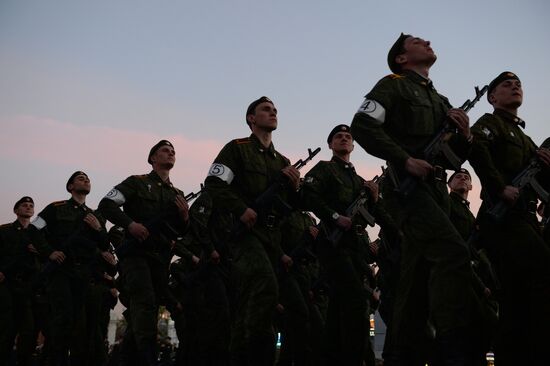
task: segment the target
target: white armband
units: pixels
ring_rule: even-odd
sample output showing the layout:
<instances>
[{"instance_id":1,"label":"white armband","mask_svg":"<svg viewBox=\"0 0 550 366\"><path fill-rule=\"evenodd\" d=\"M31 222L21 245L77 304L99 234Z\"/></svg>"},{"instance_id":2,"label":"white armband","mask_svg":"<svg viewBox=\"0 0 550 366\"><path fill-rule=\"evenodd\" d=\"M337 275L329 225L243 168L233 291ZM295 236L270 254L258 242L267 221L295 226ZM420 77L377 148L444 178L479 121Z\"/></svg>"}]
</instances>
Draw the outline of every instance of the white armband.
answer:
<instances>
[{"instance_id":1,"label":"white armband","mask_svg":"<svg viewBox=\"0 0 550 366\"><path fill-rule=\"evenodd\" d=\"M215 163L211 165L211 166L208 173L208 176L214 176L224 181L228 184L232 184L231 183L234 178L234 174L230 168L222 164L216 163Z\"/></svg>"},{"instance_id":2,"label":"white armband","mask_svg":"<svg viewBox=\"0 0 550 366\"><path fill-rule=\"evenodd\" d=\"M118 205L116 206L120 206L124 204L126 200L123 194L118 189L114 188L112 190L108 192L106 196L104 197L113 201Z\"/></svg>"},{"instance_id":3,"label":"white armband","mask_svg":"<svg viewBox=\"0 0 550 366\"><path fill-rule=\"evenodd\" d=\"M47 224L45 220L42 217L38 216L30 223L38 229L38 230L42 230L43 228L47 226Z\"/></svg>"},{"instance_id":4,"label":"white armband","mask_svg":"<svg viewBox=\"0 0 550 366\"><path fill-rule=\"evenodd\" d=\"M375 120L380 124L383 124L385 120L385 116L386 112L384 108L381 104L374 100L369 99L365 99L365 100L358 109L357 113L362 113L367 115Z\"/></svg>"}]
</instances>

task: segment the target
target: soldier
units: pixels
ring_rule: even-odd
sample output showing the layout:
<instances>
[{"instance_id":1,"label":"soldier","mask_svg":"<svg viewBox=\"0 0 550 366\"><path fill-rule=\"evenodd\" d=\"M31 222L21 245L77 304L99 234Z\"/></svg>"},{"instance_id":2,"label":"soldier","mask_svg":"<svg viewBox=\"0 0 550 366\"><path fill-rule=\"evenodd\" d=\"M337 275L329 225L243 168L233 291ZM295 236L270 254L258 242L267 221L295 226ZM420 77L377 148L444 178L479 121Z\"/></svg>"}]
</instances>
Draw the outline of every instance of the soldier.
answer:
<instances>
[{"instance_id":1,"label":"soldier","mask_svg":"<svg viewBox=\"0 0 550 366\"><path fill-rule=\"evenodd\" d=\"M0 313L0 365L4 365L7 360L7 354L12 348L17 333L17 365L30 365L32 355L36 346L35 319L37 315L35 311L35 300L32 287L32 282L40 267L38 257L39 253L46 258L51 255L54 259L58 253L52 255L53 251L42 236L34 226L30 225L30 220L34 213L34 203L31 197L25 196L18 200L13 207L17 218L15 222L0 226L0 302L2 309Z\"/></svg>"},{"instance_id":2,"label":"soldier","mask_svg":"<svg viewBox=\"0 0 550 366\"><path fill-rule=\"evenodd\" d=\"M129 321L125 341L133 337L141 358L148 366L156 363L155 353L157 330L158 306L172 301L168 289L168 269L172 254L172 240L186 231L189 217L188 206L182 191L173 186L168 175L176 162L174 146L168 140L161 140L151 148L147 159L153 170L148 174L130 176L111 190L100 202L99 209L110 222L125 229L129 239L118 247L117 254L122 254L119 271L123 284L123 292L128 302ZM120 210L121 205L124 210Z\"/></svg>"},{"instance_id":3,"label":"soldier","mask_svg":"<svg viewBox=\"0 0 550 366\"><path fill-rule=\"evenodd\" d=\"M211 197L204 191L190 207L190 226L188 231L181 240L181 245L177 248L182 259L172 263L170 269L172 277L171 287L178 301L182 303L183 311L173 315L179 342L177 365L192 365L207 364L213 366L221 366L229 364L229 349L230 327L229 304L227 295L226 284L228 277L228 257L222 242L227 235L233 222L223 218L213 209Z\"/></svg>"},{"instance_id":4,"label":"soldier","mask_svg":"<svg viewBox=\"0 0 550 366\"><path fill-rule=\"evenodd\" d=\"M116 259L110 249L109 251L97 252L92 263L92 277L89 290L86 299L86 315L85 319L88 330L86 337L83 341L89 345L90 355L87 363L91 366L107 364L107 348L105 343L107 339L108 331L108 325L110 318L110 310L116 306L117 300L117 295L114 283L114 278L117 273L117 264Z\"/></svg>"},{"instance_id":5,"label":"soldier","mask_svg":"<svg viewBox=\"0 0 550 366\"><path fill-rule=\"evenodd\" d=\"M469 207L468 195L472 188L471 175L467 169L462 168L453 173L448 181L450 192L451 208L450 219L461 236L468 244L471 255L471 262L474 273L473 281L476 297L476 309L473 313L473 329L472 333L473 345L473 365L483 366L487 364L486 355L492 348L497 320L497 312L498 306L493 294L497 290L493 270L484 250L477 248L477 230L475 226L475 218Z\"/></svg>"},{"instance_id":6,"label":"soldier","mask_svg":"<svg viewBox=\"0 0 550 366\"><path fill-rule=\"evenodd\" d=\"M459 170L454 172L448 180L448 184L450 191L449 195L450 195L451 206L450 217L451 221L460 234L466 242L472 234L474 229L475 218L469 208L470 203L468 200L468 195L472 188L471 176L467 169L462 168Z\"/></svg>"},{"instance_id":7,"label":"soldier","mask_svg":"<svg viewBox=\"0 0 550 366\"><path fill-rule=\"evenodd\" d=\"M272 365L275 351L275 335L271 324L278 298L278 287L274 269L281 264L286 268L292 266L292 260L281 248L281 232L279 226L283 214L278 207L253 207L256 199L276 180L288 179L280 194L282 200L292 199L299 185L299 173L297 169L289 165L289 160L275 150L272 141L272 132L278 127L277 110L269 98L261 97L250 104L246 112L246 121L252 132L251 137L234 140L225 145L214 161L205 180L207 190L211 195L214 207L222 211L233 214L241 228L232 247L233 261L232 273L235 285L235 301L233 319L231 347L233 362L238 365Z\"/></svg>"},{"instance_id":8,"label":"soldier","mask_svg":"<svg viewBox=\"0 0 550 366\"><path fill-rule=\"evenodd\" d=\"M48 276L46 288L51 309L51 342L53 361L55 365L66 365L68 361L68 352L70 347L71 363L85 365L87 346L73 341L80 338L80 334L75 336L77 322L83 312L83 308L91 277L91 265L97 249L108 250L108 241L103 218L85 204L86 196L90 193L91 185L88 176L83 171L77 171L71 175L66 184L66 189L71 195L70 199L51 203L40 212L32 224L45 234L50 246L56 250L50 257L52 261L42 272L42 276Z\"/></svg>"},{"instance_id":9,"label":"soldier","mask_svg":"<svg viewBox=\"0 0 550 366\"><path fill-rule=\"evenodd\" d=\"M378 188L375 183L366 181L356 174L354 166L350 161L350 156L353 149L353 139L348 126L343 124L335 127L328 136L327 142L333 154L331 161L321 161L306 174L304 186L304 199L306 207L322 220L324 230L329 232L337 228L345 232L335 248L327 239L318 241L317 248L320 264L326 270L330 287L326 332L329 338L327 344L329 348L327 364L360 365L363 359L369 327L367 319L368 295L364 287L364 278L370 269L365 259L369 241L365 230L366 222L352 221L352 217L347 216L346 210L365 188L369 191L371 210L375 207L378 199Z\"/></svg>"},{"instance_id":10,"label":"soldier","mask_svg":"<svg viewBox=\"0 0 550 366\"><path fill-rule=\"evenodd\" d=\"M470 161L482 183L482 206L479 213L482 237L498 275L502 288L500 296L500 324L495 357L498 365L532 365L544 363L547 359L547 331L550 326L550 255L550 248L544 243L535 213L538 196L529 187L521 191L511 183L515 176L524 169L534 156L538 157L547 175L550 162L550 150L538 149L531 139L524 133L525 123L518 115L518 110L523 101L523 92L520 78L512 72L503 72L490 83L488 91L488 100L494 109L493 113L482 116L473 126L474 146ZM508 213L499 221L490 220L485 213L501 199L509 208ZM544 182L548 188L548 179ZM522 312L518 319L518 311Z\"/></svg>"},{"instance_id":11,"label":"soldier","mask_svg":"<svg viewBox=\"0 0 550 366\"><path fill-rule=\"evenodd\" d=\"M434 162L425 161L422 152L426 146L443 127L445 120L449 120L459 132L452 135L449 144L457 155L463 159L469 154L472 138L470 133L468 117L463 110L451 108L448 99L437 93L428 73L437 58L428 41L409 35L401 34L388 53L388 64L394 74L384 77L366 96L364 101L356 113L351 126L354 138L368 153L385 160L391 170L394 183L385 185L382 190L386 205L404 233L405 241L402 245L399 285L393 319L393 360L387 360L388 365L395 361L425 361L416 348L427 319L426 309L429 309L437 334L438 350L445 362L459 365L468 364L467 328L470 323L470 313L473 296L468 250L464 241L449 220L449 196L446 188L445 169L450 164L444 159ZM399 180L416 179L416 188L406 197L401 197L395 190ZM421 276L416 273L424 267L420 262L427 262L430 270ZM429 298L429 305L422 303L425 298Z\"/></svg>"},{"instance_id":12,"label":"soldier","mask_svg":"<svg viewBox=\"0 0 550 366\"><path fill-rule=\"evenodd\" d=\"M297 366L306 365L311 358L310 346L311 342L310 323L310 305L309 292L313 284L314 269L317 265L317 260L313 253L313 242L318 233L314 218L307 212L296 209L287 217L282 226L283 238L282 242L283 250L293 259L293 265L288 272L279 267L277 271L278 275L280 294L281 327L281 346L277 366L293 365Z\"/></svg>"}]
</instances>

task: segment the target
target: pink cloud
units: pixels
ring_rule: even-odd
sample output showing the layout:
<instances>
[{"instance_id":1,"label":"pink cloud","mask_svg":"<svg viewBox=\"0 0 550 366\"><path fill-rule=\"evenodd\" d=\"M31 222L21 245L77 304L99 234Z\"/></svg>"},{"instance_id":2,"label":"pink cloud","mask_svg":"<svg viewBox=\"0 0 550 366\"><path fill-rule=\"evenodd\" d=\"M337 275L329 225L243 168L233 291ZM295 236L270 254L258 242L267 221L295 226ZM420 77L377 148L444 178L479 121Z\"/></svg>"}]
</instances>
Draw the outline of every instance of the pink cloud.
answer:
<instances>
[{"instance_id":1,"label":"pink cloud","mask_svg":"<svg viewBox=\"0 0 550 366\"><path fill-rule=\"evenodd\" d=\"M174 145L177 152L177 163L171 174L172 181L187 192L197 190L199 185L204 179L211 163L225 142L206 139L191 139L181 134L163 136L153 133L97 126L84 126L36 116L17 116L12 118L0 118L3 132L0 136L0 153L3 158L23 163L30 162L41 163L46 166L54 166L67 167L67 174L77 169L93 170L105 177L119 177L105 182L93 182L99 188L98 199L114 185L129 174L140 174L148 172L150 168L145 159L151 146L162 139L169 139ZM380 165L384 162L358 156L356 160L351 157L359 174L367 180L381 173ZM470 192L471 210L476 214L481 202L479 198L480 184L472 169L468 167L473 176L474 190ZM302 176L321 159L330 159L326 151L319 155L302 170ZM293 162L304 157L304 151L298 150L288 152L287 157ZM40 193L50 199L49 193ZM66 176L59 178L63 183Z\"/></svg>"},{"instance_id":2,"label":"pink cloud","mask_svg":"<svg viewBox=\"0 0 550 366\"><path fill-rule=\"evenodd\" d=\"M141 131L136 131L97 126L85 126L34 116L19 116L11 118L5 118L0 121L4 130L0 138L0 152L3 157L24 162L31 161L68 167L83 166L83 168L111 174L124 175L143 173L151 169L146 160L150 148L161 139L168 139L174 144L177 154L177 162L172 174L173 180L197 184L204 179L209 166L222 146L220 142L212 140L200 140L192 139L180 134L164 136Z\"/></svg>"}]
</instances>

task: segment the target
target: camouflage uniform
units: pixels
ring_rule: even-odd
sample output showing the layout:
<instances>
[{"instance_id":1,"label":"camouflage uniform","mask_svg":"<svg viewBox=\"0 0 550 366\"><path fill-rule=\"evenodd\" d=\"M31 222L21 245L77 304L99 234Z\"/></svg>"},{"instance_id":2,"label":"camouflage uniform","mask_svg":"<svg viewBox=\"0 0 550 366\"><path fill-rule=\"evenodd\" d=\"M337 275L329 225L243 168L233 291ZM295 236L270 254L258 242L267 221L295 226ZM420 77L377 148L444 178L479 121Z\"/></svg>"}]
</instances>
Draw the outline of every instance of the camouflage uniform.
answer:
<instances>
[{"instance_id":1,"label":"camouflage uniform","mask_svg":"<svg viewBox=\"0 0 550 366\"><path fill-rule=\"evenodd\" d=\"M32 244L39 253L46 257L53 251L35 227L30 225L25 229L17 219L12 223L0 226L0 273L4 274L5 278L0 284L0 365L4 365L13 347L16 336L18 334L17 351L17 359L18 365L30 365L31 357L36 345L35 320L37 316L36 305L32 283L40 267L38 256L27 249L27 245Z\"/></svg>"},{"instance_id":2,"label":"camouflage uniform","mask_svg":"<svg viewBox=\"0 0 550 366\"><path fill-rule=\"evenodd\" d=\"M312 245L313 239L309 231L310 227L315 225L314 219L306 212L294 210L284 222L282 226L283 238L283 250L290 255L293 260L293 265L288 272L282 267L277 268L279 282L280 296L280 303L284 308L281 318L281 343L278 365L304 365L311 354L310 311L311 303L308 295L313 283L314 267L317 261L312 252Z\"/></svg>"},{"instance_id":3,"label":"camouflage uniform","mask_svg":"<svg viewBox=\"0 0 550 366\"><path fill-rule=\"evenodd\" d=\"M235 362L269 364L273 362L275 341L272 320L278 299L278 287L275 273L275 269L284 253L281 247L281 233L280 228L281 214L276 207L268 207L259 212L256 224L237 238L232 245L233 263L232 272L235 294L231 345L231 349ZM235 218L240 218L247 208L252 207L256 198L262 194L281 174L281 170L289 165L289 160L275 150L274 146L264 147L253 133L249 138L236 139L225 145L216 158L205 181L207 192L211 195L214 206L222 212L231 213ZM281 192L283 201L287 198L290 190Z\"/></svg>"},{"instance_id":4,"label":"camouflage uniform","mask_svg":"<svg viewBox=\"0 0 550 366\"><path fill-rule=\"evenodd\" d=\"M495 294L496 288L492 274L492 267L484 251L475 247L476 243L472 241L475 231L475 218L469 208L469 201L465 199L459 194L455 192L450 192L451 210L450 218L457 230L465 241L469 243L472 259L472 267L474 271L473 284L476 296L476 310L472 312L472 336L474 347L474 365L483 366L487 365L486 355L492 348L496 327L498 306L493 296L488 295L487 289L490 289Z\"/></svg>"},{"instance_id":5,"label":"camouflage uniform","mask_svg":"<svg viewBox=\"0 0 550 366\"><path fill-rule=\"evenodd\" d=\"M214 366L229 364L230 321L228 297L226 288L229 271L227 244L223 243L221 231L230 230L232 222L224 219L213 210L211 197L204 191L190 207L190 226L188 231L178 244L180 260L171 264L172 288L177 299L183 306L183 311L173 315L180 345L178 352L178 363L193 365L206 364ZM210 256L215 248L221 256L221 261L217 264L212 263ZM192 255L201 259L197 265L192 260Z\"/></svg>"},{"instance_id":6,"label":"camouflage uniform","mask_svg":"<svg viewBox=\"0 0 550 366\"><path fill-rule=\"evenodd\" d=\"M107 362L107 349L106 345L108 326L110 319L110 310L116 306L117 298L111 293L111 289L114 288L114 278L117 273L116 265L111 264L105 260L98 250L92 263L92 276L89 290L86 296L85 314L83 317L83 323L88 331L85 338L81 341L88 345L89 354L88 365L92 366L99 365L105 365Z\"/></svg>"},{"instance_id":7,"label":"camouflage uniform","mask_svg":"<svg viewBox=\"0 0 550 366\"><path fill-rule=\"evenodd\" d=\"M48 265L51 270L46 287L52 314L51 321L51 345L56 364L64 365L67 361L67 351L71 349L71 363L84 364L87 356L87 346L76 340L82 339L84 330L76 326L83 313L83 308L91 277L91 265L97 249L108 250L108 241L102 217L84 204L80 204L72 198L68 200L51 203L39 214L32 224L45 233L46 238L53 249L64 252L67 257L61 265L50 262ZM94 214L102 226L100 231L94 230L84 222L84 217L88 214Z\"/></svg>"},{"instance_id":8,"label":"camouflage uniform","mask_svg":"<svg viewBox=\"0 0 550 366\"><path fill-rule=\"evenodd\" d=\"M368 237L364 229L367 223L355 222L352 228L345 232L337 247L333 247L328 241L318 239L317 250L321 265L326 272L330 287L326 329L328 340L328 364L359 365L363 359L366 339L369 335L369 323L366 318L368 306L368 297L364 287L364 278L369 268L365 259L368 248ZM306 174L304 184L304 204L323 222L323 228L327 233L335 227L333 214L345 215L348 207L360 194L364 187L364 181L355 171L353 165L333 156L332 161L321 161Z\"/></svg>"},{"instance_id":9,"label":"camouflage uniform","mask_svg":"<svg viewBox=\"0 0 550 366\"><path fill-rule=\"evenodd\" d=\"M128 303L129 324L127 330L127 336L134 337L138 349L147 362L153 362L156 344L158 307L175 302L168 290L168 268L172 255L171 238L176 234L169 231L168 226L183 234L187 226L180 217L175 204L176 195L183 196L183 192L172 185L170 181L163 181L154 170L148 174L130 176L112 190L100 201L99 209L107 219L116 225L126 228L133 222L141 223L148 228L150 234L146 241L139 242L130 238L118 247L117 254L124 253L120 263L120 273L122 288ZM123 207L124 211L119 210L119 206Z\"/></svg>"},{"instance_id":10,"label":"camouflage uniform","mask_svg":"<svg viewBox=\"0 0 550 366\"><path fill-rule=\"evenodd\" d=\"M510 184L514 177L525 168L530 160L535 154L536 144L519 128L525 126L521 119L497 108L492 114L486 114L479 119L472 128L475 142L470 161L481 181L483 187L482 194L483 203L480 211L482 238L497 272L502 288L500 299L500 328L496 352L497 362L504 365L529 364L538 364L546 359L545 351L546 347L547 331L550 326L550 269L550 248L544 243L535 213L537 197L534 191L528 189L524 190L517 201L501 222L494 222L485 217L485 211L499 200L499 196L505 186ZM518 321L518 311L522 310L524 317Z\"/></svg>"},{"instance_id":11,"label":"camouflage uniform","mask_svg":"<svg viewBox=\"0 0 550 366\"><path fill-rule=\"evenodd\" d=\"M471 280L472 275L467 246L449 219L450 202L443 174L448 163L442 159L434 164L442 166L432 175L419 182L416 188L405 200L400 198L389 181L381 189L388 211L402 229L405 239L402 245L399 288L392 322L395 349L394 354L397 358L424 361L418 349L423 344L415 344L426 324L428 307L438 335L440 350L445 354L460 354L466 347L466 328L469 324L473 295ZM380 80L366 98L354 117L351 127L354 139L369 153L387 161L397 180L406 179L405 162L409 157L422 158L422 150L442 127L450 104L446 98L437 93L431 81L410 70L406 70L400 74L392 74ZM458 156L466 157L471 147L464 135L454 134L448 142ZM423 271L426 262L431 270ZM429 308L425 302L429 296ZM410 321L415 318L419 323Z\"/></svg>"}]
</instances>

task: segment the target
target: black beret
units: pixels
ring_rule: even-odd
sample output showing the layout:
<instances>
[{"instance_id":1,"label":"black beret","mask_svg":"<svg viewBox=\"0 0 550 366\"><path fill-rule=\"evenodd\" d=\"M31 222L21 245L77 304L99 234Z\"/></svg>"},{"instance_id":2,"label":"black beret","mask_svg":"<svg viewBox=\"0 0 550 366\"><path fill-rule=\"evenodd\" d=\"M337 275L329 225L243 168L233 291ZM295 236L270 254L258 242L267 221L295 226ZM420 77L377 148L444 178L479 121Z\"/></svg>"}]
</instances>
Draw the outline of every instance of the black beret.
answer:
<instances>
[{"instance_id":1,"label":"black beret","mask_svg":"<svg viewBox=\"0 0 550 366\"><path fill-rule=\"evenodd\" d=\"M487 99L489 100L489 96L496 87L501 83L506 80L512 79L520 81L519 77L515 74L511 72L507 71L505 71L498 75L495 79L491 81L488 87L487 95Z\"/></svg>"},{"instance_id":2,"label":"black beret","mask_svg":"<svg viewBox=\"0 0 550 366\"><path fill-rule=\"evenodd\" d=\"M148 163L151 164L152 164L151 157L157 150L163 146L169 146L173 148L174 148L172 144L167 140L162 140L152 147L149 153L148 158Z\"/></svg>"},{"instance_id":3,"label":"black beret","mask_svg":"<svg viewBox=\"0 0 550 366\"><path fill-rule=\"evenodd\" d=\"M272 100L265 96L263 96L258 99L252 102L248 107L246 112L245 119L247 122L248 124L247 116L251 114L254 114L255 110L256 107L260 104L266 102L273 104Z\"/></svg>"},{"instance_id":4,"label":"black beret","mask_svg":"<svg viewBox=\"0 0 550 366\"><path fill-rule=\"evenodd\" d=\"M350 127L344 124L340 124L333 128L333 129L329 134L327 138L327 143L331 144L332 139L336 133L341 132L346 132L351 133L350 131Z\"/></svg>"},{"instance_id":5,"label":"black beret","mask_svg":"<svg viewBox=\"0 0 550 366\"><path fill-rule=\"evenodd\" d=\"M395 60L396 56L400 55L400 54L404 53L404 43L407 38L412 37L412 35L408 34L401 33L397 40L395 42L390 49L388 53L387 60L389 67L393 73L397 73L401 72L401 68L399 64Z\"/></svg>"},{"instance_id":6,"label":"black beret","mask_svg":"<svg viewBox=\"0 0 550 366\"><path fill-rule=\"evenodd\" d=\"M455 176L455 175L459 173L463 173L469 176L471 181L471 175L468 170L464 168L459 168L461 169L457 170L449 177L448 182L449 184Z\"/></svg>"},{"instance_id":7,"label":"black beret","mask_svg":"<svg viewBox=\"0 0 550 366\"><path fill-rule=\"evenodd\" d=\"M19 206L21 204L27 202L33 203L34 205L34 202L32 198L28 196L24 196L16 202L14 206L14 210L16 210Z\"/></svg>"},{"instance_id":8,"label":"black beret","mask_svg":"<svg viewBox=\"0 0 550 366\"><path fill-rule=\"evenodd\" d=\"M88 177L87 174L81 171L76 171L71 175L66 184L66 189L70 194L69 185L72 184L75 178L80 175L84 175L84 176Z\"/></svg>"}]
</instances>

